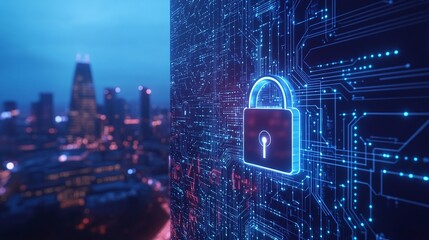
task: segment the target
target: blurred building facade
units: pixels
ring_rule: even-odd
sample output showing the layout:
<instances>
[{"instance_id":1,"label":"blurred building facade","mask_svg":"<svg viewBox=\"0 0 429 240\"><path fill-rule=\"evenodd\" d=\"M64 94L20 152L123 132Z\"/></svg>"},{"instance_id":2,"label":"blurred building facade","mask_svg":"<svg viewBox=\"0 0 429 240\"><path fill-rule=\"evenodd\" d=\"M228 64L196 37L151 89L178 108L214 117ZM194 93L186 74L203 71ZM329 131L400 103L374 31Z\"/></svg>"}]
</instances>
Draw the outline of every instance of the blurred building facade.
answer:
<instances>
[{"instance_id":1,"label":"blurred building facade","mask_svg":"<svg viewBox=\"0 0 429 240\"><path fill-rule=\"evenodd\" d=\"M105 88L104 93L104 108L103 110L105 118L105 124L103 132L108 134L112 136L114 140L118 143L122 142L124 135L124 120L127 113L127 104L125 99L119 98L118 95L120 92L120 87L114 88Z\"/></svg>"},{"instance_id":2,"label":"blurred building facade","mask_svg":"<svg viewBox=\"0 0 429 240\"><path fill-rule=\"evenodd\" d=\"M152 134L151 121L150 114L151 108L150 101L151 89L148 88L143 86L139 86L140 96L140 136L142 140L148 140L152 138Z\"/></svg>"},{"instance_id":3,"label":"blurred building facade","mask_svg":"<svg viewBox=\"0 0 429 240\"><path fill-rule=\"evenodd\" d=\"M96 129L97 107L95 98L95 94L89 59L89 57L86 57L82 60L78 58L76 65L73 83L71 100L70 105L69 117L68 140L71 141L78 139L83 139L84 141L93 142L96 138Z\"/></svg>"}]
</instances>

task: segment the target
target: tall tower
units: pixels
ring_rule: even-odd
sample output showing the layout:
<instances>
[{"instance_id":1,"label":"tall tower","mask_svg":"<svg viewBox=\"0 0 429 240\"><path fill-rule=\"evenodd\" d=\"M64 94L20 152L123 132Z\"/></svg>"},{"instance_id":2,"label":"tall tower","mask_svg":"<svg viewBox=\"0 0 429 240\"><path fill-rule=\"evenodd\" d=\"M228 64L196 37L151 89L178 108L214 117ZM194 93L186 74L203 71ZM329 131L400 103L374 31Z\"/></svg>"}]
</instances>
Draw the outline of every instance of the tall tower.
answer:
<instances>
[{"instance_id":1,"label":"tall tower","mask_svg":"<svg viewBox=\"0 0 429 240\"><path fill-rule=\"evenodd\" d=\"M68 136L70 140L75 140L80 137L85 143L86 141L91 142L95 141L97 109L93 81L89 61L89 56L87 55L82 59L78 54L74 76L71 100L70 104Z\"/></svg>"},{"instance_id":2,"label":"tall tower","mask_svg":"<svg viewBox=\"0 0 429 240\"><path fill-rule=\"evenodd\" d=\"M141 139L144 140L150 139L152 137L152 133L150 117L150 99L151 89L141 86L139 86L140 96L140 112L141 132Z\"/></svg>"},{"instance_id":3,"label":"tall tower","mask_svg":"<svg viewBox=\"0 0 429 240\"><path fill-rule=\"evenodd\" d=\"M37 126L39 133L46 135L51 134L52 134L54 129L54 125L53 100L53 94L51 93L41 93L37 111Z\"/></svg>"},{"instance_id":4,"label":"tall tower","mask_svg":"<svg viewBox=\"0 0 429 240\"><path fill-rule=\"evenodd\" d=\"M122 142L124 129L123 124L125 116L126 107L126 103L124 99L116 97L119 92L120 94L120 87L114 88L105 88L104 93L104 113L106 117L106 123L109 128L110 133L114 138L115 141L119 143Z\"/></svg>"}]
</instances>

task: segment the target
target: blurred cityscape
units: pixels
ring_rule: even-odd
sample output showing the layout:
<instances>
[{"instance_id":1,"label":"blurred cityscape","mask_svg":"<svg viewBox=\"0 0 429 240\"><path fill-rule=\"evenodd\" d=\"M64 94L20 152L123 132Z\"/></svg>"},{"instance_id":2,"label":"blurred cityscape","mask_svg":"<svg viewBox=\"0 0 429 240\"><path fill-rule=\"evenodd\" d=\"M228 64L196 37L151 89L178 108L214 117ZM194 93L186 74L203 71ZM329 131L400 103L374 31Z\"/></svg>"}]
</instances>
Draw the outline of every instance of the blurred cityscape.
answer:
<instances>
[{"instance_id":1,"label":"blurred cityscape","mask_svg":"<svg viewBox=\"0 0 429 240\"><path fill-rule=\"evenodd\" d=\"M96 102L94 84L89 57L77 55L74 76L70 76L70 99L68 111L63 113L55 112L55 93L47 92L40 93L37 101L31 103L29 114L22 113L15 98L4 102L0 112L0 239L169 239L168 165L169 145L169 129L170 125L168 109L152 108L151 101L152 90L147 86L134 86L139 95L139 100L127 102L121 95L120 86L105 86L102 103Z\"/></svg>"}]
</instances>

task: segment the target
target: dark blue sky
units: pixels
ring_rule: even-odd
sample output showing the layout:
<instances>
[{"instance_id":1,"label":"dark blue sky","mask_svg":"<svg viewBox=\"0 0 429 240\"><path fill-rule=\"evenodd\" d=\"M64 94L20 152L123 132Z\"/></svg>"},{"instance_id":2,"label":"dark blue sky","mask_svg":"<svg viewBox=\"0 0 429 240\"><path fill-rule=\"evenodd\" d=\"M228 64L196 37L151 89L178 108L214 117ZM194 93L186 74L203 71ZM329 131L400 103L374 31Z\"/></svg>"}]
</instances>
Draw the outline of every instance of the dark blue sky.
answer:
<instances>
[{"instance_id":1,"label":"dark blue sky","mask_svg":"<svg viewBox=\"0 0 429 240\"><path fill-rule=\"evenodd\" d=\"M3 100L16 100L23 111L28 112L30 102L38 99L39 92L54 92L55 109L64 110L68 107L75 64L76 53L89 53L98 102L102 104L102 92L105 87L121 87L120 95L128 100L138 99L138 85L144 85L153 89L152 102L154 106L169 107L169 54L169 0L74 0L70 1L56 0L31 1L25 0L1 0L0 5L0 107L3 111Z\"/></svg>"}]
</instances>

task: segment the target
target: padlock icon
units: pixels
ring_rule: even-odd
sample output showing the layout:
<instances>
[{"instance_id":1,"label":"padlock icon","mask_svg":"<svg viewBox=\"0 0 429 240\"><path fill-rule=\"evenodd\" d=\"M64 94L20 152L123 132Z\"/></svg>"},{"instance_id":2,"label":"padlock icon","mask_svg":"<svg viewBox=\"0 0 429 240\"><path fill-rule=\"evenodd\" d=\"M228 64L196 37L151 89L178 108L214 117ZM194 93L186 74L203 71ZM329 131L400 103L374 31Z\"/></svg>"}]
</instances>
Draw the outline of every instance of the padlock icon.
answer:
<instances>
[{"instance_id":1,"label":"padlock icon","mask_svg":"<svg viewBox=\"0 0 429 240\"><path fill-rule=\"evenodd\" d=\"M245 163L254 166L290 175L299 173L300 169L300 140L301 136L300 127L300 113L298 109L294 107L293 89L286 79L276 76L265 76L258 79L252 86L249 96L249 107L244 109L243 116L243 158ZM261 91L265 85L271 83L279 88L283 99L282 108L261 107L257 106L258 100Z\"/></svg>"}]
</instances>

